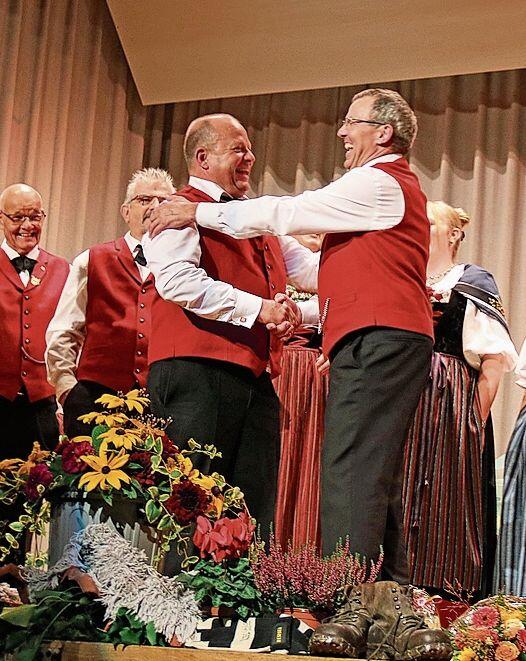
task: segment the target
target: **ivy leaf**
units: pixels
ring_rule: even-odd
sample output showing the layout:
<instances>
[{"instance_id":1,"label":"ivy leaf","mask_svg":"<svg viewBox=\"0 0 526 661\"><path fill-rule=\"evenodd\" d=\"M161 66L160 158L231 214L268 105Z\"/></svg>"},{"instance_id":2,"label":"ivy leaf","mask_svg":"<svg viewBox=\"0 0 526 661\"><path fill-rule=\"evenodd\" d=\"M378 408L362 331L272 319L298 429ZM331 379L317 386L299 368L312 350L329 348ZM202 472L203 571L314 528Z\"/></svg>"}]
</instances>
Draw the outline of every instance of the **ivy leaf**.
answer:
<instances>
[{"instance_id":1,"label":"ivy leaf","mask_svg":"<svg viewBox=\"0 0 526 661\"><path fill-rule=\"evenodd\" d=\"M135 631L128 627L121 628L119 636L121 641L124 645L139 645L141 638L141 631Z\"/></svg>"},{"instance_id":2,"label":"ivy leaf","mask_svg":"<svg viewBox=\"0 0 526 661\"><path fill-rule=\"evenodd\" d=\"M146 502L145 509L147 520L151 523L155 522L159 517L161 513L161 508L155 500L151 499Z\"/></svg>"},{"instance_id":3,"label":"ivy leaf","mask_svg":"<svg viewBox=\"0 0 526 661\"><path fill-rule=\"evenodd\" d=\"M24 526L21 522L17 521L16 522L10 523L9 526L13 531L17 532L21 532L24 530Z\"/></svg>"}]
</instances>

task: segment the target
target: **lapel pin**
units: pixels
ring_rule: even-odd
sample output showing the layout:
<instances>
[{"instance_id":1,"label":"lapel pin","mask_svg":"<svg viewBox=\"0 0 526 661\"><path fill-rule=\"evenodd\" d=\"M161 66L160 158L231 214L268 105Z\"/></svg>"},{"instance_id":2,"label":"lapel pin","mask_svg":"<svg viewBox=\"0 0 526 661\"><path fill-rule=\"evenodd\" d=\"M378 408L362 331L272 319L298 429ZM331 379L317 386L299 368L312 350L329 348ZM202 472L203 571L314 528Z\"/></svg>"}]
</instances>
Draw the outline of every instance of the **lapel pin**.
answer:
<instances>
[{"instance_id":1,"label":"lapel pin","mask_svg":"<svg viewBox=\"0 0 526 661\"><path fill-rule=\"evenodd\" d=\"M40 285L41 281L40 279L33 275L31 275L30 281L31 285L36 286Z\"/></svg>"}]
</instances>

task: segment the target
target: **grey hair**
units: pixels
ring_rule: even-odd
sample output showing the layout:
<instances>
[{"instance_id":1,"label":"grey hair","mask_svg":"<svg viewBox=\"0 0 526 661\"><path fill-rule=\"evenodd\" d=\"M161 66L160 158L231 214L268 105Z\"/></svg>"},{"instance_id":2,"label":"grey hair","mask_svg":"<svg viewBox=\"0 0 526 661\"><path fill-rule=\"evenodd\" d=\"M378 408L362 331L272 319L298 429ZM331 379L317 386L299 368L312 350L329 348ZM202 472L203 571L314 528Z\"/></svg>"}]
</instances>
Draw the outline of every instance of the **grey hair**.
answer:
<instances>
[{"instance_id":1,"label":"grey hair","mask_svg":"<svg viewBox=\"0 0 526 661\"><path fill-rule=\"evenodd\" d=\"M418 128L417 120L415 114L405 99L398 93L392 90L377 88L373 88L364 90L356 94L352 99L353 103L357 99L371 96L374 100L371 113L371 119L391 125L393 129L392 147L394 152L406 155L411 148L416 137Z\"/></svg>"},{"instance_id":2,"label":"grey hair","mask_svg":"<svg viewBox=\"0 0 526 661\"><path fill-rule=\"evenodd\" d=\"M172 176L165 169L149 167L138 170L134 172L128 184L124 201L124 204L129 204L135 196L135 190L138 183L143 182L150 184L159 183L163 183L170 187L175 192Z\"/></svg>"}]
</instances>

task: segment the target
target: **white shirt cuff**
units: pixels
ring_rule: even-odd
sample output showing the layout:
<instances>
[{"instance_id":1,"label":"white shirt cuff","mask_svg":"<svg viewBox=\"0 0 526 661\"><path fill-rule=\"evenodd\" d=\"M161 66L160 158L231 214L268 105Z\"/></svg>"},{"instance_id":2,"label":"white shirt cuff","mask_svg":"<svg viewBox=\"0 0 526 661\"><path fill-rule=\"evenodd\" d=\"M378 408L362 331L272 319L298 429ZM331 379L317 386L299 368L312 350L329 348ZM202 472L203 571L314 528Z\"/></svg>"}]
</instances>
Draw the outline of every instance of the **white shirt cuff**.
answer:
<instances>
[{"instance_id":1,"label":"white shirt cuff","mask_svg":"<svg viewBox=\"0 0 526 661\"><path fill-rule=\"evenodd\" d=\"M262 306L263 300L261 297L252 294L241 290L236 290L236 303L235 308L232 314L231 323L249 328L253 326L260 312Z\"/></svg>"},{"instance_id":2,"label":"white shirt cuff","mask_svg":"<svg viewBox=\"0 0 526 661\"><path fill-rule=\"evenodd\" d=\"M302 316L302 324L307 325L317 325L319 321L319 302L317 296L314 296L308 300L304 301L298 301L297 304Z\"/></svg>"}]
</instances>

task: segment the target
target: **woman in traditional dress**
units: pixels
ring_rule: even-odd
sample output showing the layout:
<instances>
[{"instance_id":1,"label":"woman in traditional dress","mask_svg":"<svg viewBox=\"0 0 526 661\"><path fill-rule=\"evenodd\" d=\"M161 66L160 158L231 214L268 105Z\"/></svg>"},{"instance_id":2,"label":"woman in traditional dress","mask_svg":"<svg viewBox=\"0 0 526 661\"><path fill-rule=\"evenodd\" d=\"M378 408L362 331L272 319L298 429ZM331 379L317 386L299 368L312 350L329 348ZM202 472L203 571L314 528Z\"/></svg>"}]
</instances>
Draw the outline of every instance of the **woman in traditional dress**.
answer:
<instances>
[{"instance_id":1,"label":"woman in traditional dress","mask_svg":"<svg viewBox=\"0 0 526 661\"><path fill-rule=\"evenodd\" d=\"M308 542L320 544L319 500L320 488L320 461L325 407L328 385L328 374L320 375L316 363L320 355L321 336L315 326L301 326L284 347L281 374L275 384L281 405L281 451L275 521L276 538L285 545L290 541L296 548ZM310 234L294 237L315 253L321 249L322 235ZM288 294L295 300L307 300L313 295L289 289ZM317 299L311 303L317 306Z\"/></svg>"},{"instance_id":2,"label":"woman in traditional dress","mask_svg":"<svg viewBox=\"0 0 526 661\"><path fill-rule=\"evenodd\" d=\"M516 370L518 385L525 389L518 416L508 447L505 460L501 523L499 547L498 567L495 578L495 592L501 591L508 594L526 597L526 339L522 346Z\"/></svg>"},{"instance_id":3,"label":"woman in traditional dress","mask_svg":"<svg viewBox=\"0 0 526 661\"><path fill-rule=\"evenodd\" d=\"M469 218L462 209L455 209L443 202L429 202L428 206L431 234L427 284L434 312L435 340L431 372L414 417L405 451L404 521L412 583L439 594L451 586L483 596L491 590L496 540L496 513L494 443L490 411L503 373L514 368L517 355L509 334L499 293L492 275L478 265L456 264L455 258Z\"/></svg>"}]
</instances>

